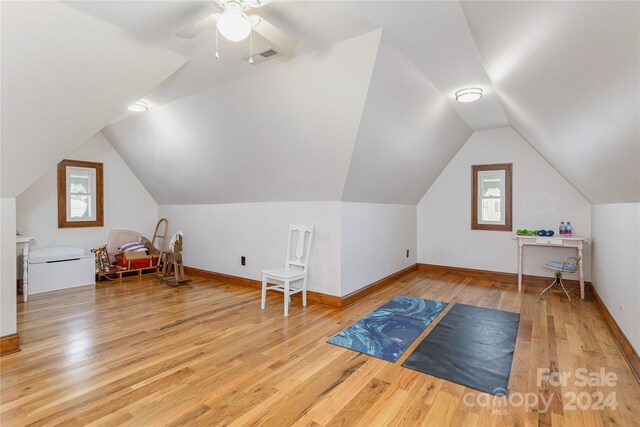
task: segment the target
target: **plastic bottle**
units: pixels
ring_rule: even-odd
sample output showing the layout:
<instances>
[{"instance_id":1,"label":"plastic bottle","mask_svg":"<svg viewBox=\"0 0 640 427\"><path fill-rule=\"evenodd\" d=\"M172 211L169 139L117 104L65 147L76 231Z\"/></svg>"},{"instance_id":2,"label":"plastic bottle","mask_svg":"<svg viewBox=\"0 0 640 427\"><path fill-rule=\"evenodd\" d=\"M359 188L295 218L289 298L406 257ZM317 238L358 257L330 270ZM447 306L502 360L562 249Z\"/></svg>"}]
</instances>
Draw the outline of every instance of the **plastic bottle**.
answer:
<instances>
[{"instance_id":1,"label":"plastic bottle","mask_svg":"<svg viewBox=\"0 0 640 427\"><path fill-rule=\"evenodd\" d=\"M570 222L567 222L567 225L565 230L565 234L568 235L572 235L572 227Z\"/></svg>"},{"instance_id":2,"label":"plastic bottle","mask_svg":"<svg viewBox=\"0 0 640 427\"><path fill-rule=\"evenodd\" d=\"M566 229L564 221L562 221L560 226L559 229L559 233L560 235L564 235L566 231Z\"/></svg>"}]
</instances>

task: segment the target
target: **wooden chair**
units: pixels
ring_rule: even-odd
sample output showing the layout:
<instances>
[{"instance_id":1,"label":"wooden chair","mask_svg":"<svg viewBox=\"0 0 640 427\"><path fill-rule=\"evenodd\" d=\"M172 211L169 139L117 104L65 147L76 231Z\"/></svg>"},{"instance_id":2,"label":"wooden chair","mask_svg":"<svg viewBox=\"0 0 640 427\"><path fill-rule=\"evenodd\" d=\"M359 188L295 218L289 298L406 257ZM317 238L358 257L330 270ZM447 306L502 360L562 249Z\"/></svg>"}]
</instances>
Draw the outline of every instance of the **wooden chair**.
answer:
<instances>
[{"instance_id":1,"label":"wooden chair","mask_svg":"<svg viewBox=\"0 0 640 427\"><path fill-rule=\"evenodd\" d=\"M289 228L287 254L286 262L284 268L263 270L261 308L265 309L267 290L272 290L284 293L284 316L288 316L288 312L291 294L302 292L303 307L307 305L307 284L308 262L314 234L314 225L296 225L290 224ZM291 287L291 283L300 281L303 283L300 287ZM295 250L292 251L292 241L296 236L297 240ZM271 286L267 286L270 280L282 283Z\"/></svg>"}]
</instances>

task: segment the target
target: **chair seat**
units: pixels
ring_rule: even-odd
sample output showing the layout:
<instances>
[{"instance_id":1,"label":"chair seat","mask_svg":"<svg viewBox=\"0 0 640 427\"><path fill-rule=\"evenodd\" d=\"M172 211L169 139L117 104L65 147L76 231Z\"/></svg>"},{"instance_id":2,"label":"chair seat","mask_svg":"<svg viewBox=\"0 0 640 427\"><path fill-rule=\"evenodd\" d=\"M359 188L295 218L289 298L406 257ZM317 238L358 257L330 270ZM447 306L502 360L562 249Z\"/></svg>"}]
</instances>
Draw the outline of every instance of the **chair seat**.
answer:
<instances>
[{"instance_id":1,"label":"chair seat","mask_svg":"<svg viewBox=\"0 0 640 427\"><path fill-rule=\"evenodd\" d=\"M285 279L292 279L298 277L302 278L304 275L304 271L300 269L294 268L281 268L277 269L262 270L264 271L262 273L268 276Z\"/></svg>"},{"instance_id":2,"label":"chair seat","mask_svg":"<svg viewBox=\"0 0 640 427\"><path fill-rule=\"evenodd\" d=\"M569 272L574 272L577 270L577 266L574 264L565 263L561 261L548 261L545 263L545 267L556 270L564 271Z\"/></svg>"}]
</instances>

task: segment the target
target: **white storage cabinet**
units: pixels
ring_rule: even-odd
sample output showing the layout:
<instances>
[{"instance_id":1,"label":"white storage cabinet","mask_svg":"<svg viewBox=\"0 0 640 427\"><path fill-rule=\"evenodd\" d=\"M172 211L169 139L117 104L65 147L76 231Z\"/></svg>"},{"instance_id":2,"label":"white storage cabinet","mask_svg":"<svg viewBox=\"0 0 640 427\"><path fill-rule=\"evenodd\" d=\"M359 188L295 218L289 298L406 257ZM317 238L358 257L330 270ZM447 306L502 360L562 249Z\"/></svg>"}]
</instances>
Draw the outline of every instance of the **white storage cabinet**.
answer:
<instances>
[{"instance_id":1,"label":"white storage cabinet","mask_svg":"<svg viewBox=\"0 0 640 427\"><path fill-rule=\"evenodd\" d=\"M83 248L67 247L49 247L47 248L35 249L30 252L28 261L29 269L29 278L28 295L86 285L95 285L95 258L93 253Z\"/></svg>"}]
</instances>

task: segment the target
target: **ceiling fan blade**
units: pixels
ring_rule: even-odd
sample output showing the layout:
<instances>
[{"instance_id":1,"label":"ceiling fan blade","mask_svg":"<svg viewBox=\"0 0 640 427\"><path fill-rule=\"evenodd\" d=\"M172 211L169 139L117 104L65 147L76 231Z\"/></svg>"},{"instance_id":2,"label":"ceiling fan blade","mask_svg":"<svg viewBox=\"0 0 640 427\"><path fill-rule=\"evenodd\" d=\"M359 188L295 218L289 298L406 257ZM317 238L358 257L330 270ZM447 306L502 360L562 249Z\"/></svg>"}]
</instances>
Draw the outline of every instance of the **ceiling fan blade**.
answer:
<instances>
[{"instance_id":1,"label":"ceiling fan blade","mask_svg":"<svg viewBox=\"0 0 640 427\"><path fill-rule=\"evenodd\" d=\"M297 46L298 42L290 36L261 17L257 17L257 22L252 27L256 32L269 41L276 47L283 51L287 51L291 50ZM250 18L256 21L255 15Z\"/></svg>"},{"instance_id":2,"label":"ceiling fan blade","mask_svg":"<svg viewBox=\"0 0 640 427\"><path fill-rule=\"evenodd\" d=\"M202 20L190 26L175 34L175 36L188 39L191 39L203 32L209 29L215 28L216 24L216 19L221 14L216 13L208 16Z\"/></svg>"}]
</instances>

